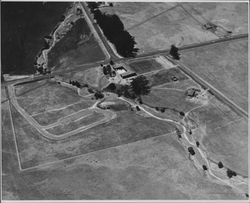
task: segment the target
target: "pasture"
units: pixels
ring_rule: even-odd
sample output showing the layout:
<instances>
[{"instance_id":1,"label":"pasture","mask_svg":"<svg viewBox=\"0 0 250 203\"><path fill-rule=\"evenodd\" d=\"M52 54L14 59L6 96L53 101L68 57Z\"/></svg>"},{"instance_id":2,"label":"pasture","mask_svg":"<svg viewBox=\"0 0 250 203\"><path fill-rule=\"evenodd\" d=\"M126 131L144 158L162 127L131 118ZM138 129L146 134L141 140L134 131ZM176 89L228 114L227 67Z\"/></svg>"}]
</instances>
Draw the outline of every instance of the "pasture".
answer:
<instances>
[{"instance_id":1,"label":"pasture","mask_svg":"<svg viewBox=\"0 0 250 203\"><path fill-rule=\"evenodd\" d=\"M187 112L192 109L200 105L190 101L186 99L185 91L178 90L172 89L153 89L148 95L142 96L142 99L143 103L151 107L163 107L174 110L178 111Z\"/></svg>"},{"instance_id":2,"label":"pasture","mask_svg":"<svg viewBox=\"0 0 250 203\"><path fill-rule=\"evenodd\" d=\"M176 68L172 68L165 70L161 70L156 73L155 73L148 75L147 76L151 84L151 86L156 86L161 85L165 83L172 83L173 81L173 77L175 77L180 81L182 81L188 79L188 78L180 69Z\"/></svg>"},{"instance_id":3,"label":"pasture","mask_svg":"<svg viewBox=\"0 0 250 203\"><path fill-rule=\"evenodd\" d=\"M64 87L57 83L53 81L47 80L43 81L41 81L29 83L21 85L15 86L16 90L17 98L17 100L19 104L24 110L30 114L35 114L47 111L48 110L53 110L64 107L73 103L75 103L81 101L82 99L77 93L76 91L72 91L72 89L65 87Z\"/></svg>"},{"instance_id":4,"label":"pasture","mask_svg":"<svg viewBox=\"0 0 250 203\"><path fill-rule=\"evenodd\" d=\"M48 55L48 60L49 64L48 64L50 68L55 68L55 70L67 70L73 67L79 66L80 65L104 60L106 56L105 55L101 47L98 42L95 38L88 25L84 18L80 18L82 19L77 20L70 31L58 42L56 44L51 50Z\"/></svg>"},{"instance_id":5,"label":"pasture","mask_svg":"<svg viewBox=\"0 0 250 203\"><path fill-rule=\"evenodd\" d=\"M91 100L83 100L74 104L71 104L61 109L55 110L51 110L39 113L32 116L40 125L44 126L49 125L56 122L61 118L66 116L77 112L80 110L85 109L91 106L94 102Z\"/></svg>"},{"instance_id":6,"label":"pasture","mask_svg":"<svg viewBox=\"0 0 250 203\"><path fill-rule=\"evenodd\" d=\"M200 134L199 136L202 142L205 147L209 157L213 160L216 160L217 162L222 161L228 167L233 170L237 171L241 174L246 176L248 173L248 168L247 145L248 133L247 120L233 112L230 108L218 100L214 97L210 96L210 100L208 105L198 108L191 112L189 115L196 123L199 123L199 129Z\"/></svg>"},{"instance_id":7,"label":"pasture","mask_svg":"<svg viewBox=\"0 0 250 203\"><path fill-rule=\"evenodd\" d=\"M153 51L169 49L173 43L174 45L181 46L215 39L219 38L211 32L202 29L202 25L206 23L206 21L201 21L196 19L182 8L181 5L182 3L171 2L163 3L154 3L152 2L148 3L128 2L124 3L120 2L115 4L113 8L103 8L102 10L108 13L114 13L118 15L122 21L126 30L134 37L136 42L139 49L139 54L149 53Z\"/></svg>"},{"instance_id":8,"label":"pasture","mask_svg":"<svg viewBox=\"0 0 250 203\"><path fill-rule=\"evenodd\" d=\"M181 62L191 70L197 74L206 81L221 92L227 97L246 111L248 110L248 47L248 43L247 37L246 39L232 40L234 41L220 43L197 48L184 51L181 51Z\"/></svg>"},{"instance_id":9,"label":"pasture","mask_svg":"<svg viewBox=\"0 0 250 203\"><path fill-rule=\"evenodd\" d=\"M144 124L147 119L139 117L135 118L131 113L121 114L114 124L115 129L111 130L113 124L97 129L94 133L86 132L77 138L74 143L72 139L65 141L56 143L44 139L29 127L23 118L14 110L14 120L17 132L18 150L21 156L22 166L24 168L52 161L57 161L57 162L35 168L25 171L19 171L18 164L13 137L5 133L3 135L3 160L5 164L3 166L3 188L3 199L37 199L50 200L59 199L74 200L103 199L196 199L242 199L242 197L229 187L224 186L207 180L202 173L197 173L196 169L188 159L186 152L176 140L176 135L172 134L170 129L166 127L167 123L160 122L157 126L154 119L150 119ZM133 143L129 142L118 146L113 143L112 147L108 147L108 142L112 142L114 135L120 134L125 138L129 132L130 140L136 135L138 140L138 138L149 130L147 139L140 139ZM77 151L90 150L97 146L103 143L101 151L96 151L73 158ZM121 124L123 115L133 119L124 118L126 122L126 126ZM9 122L9 118L6 113L6 121ZM106 137L96 137L101 134ZM33 187L28 187L31 182ZM68 157L70 159L59 160ZM95 137L91 139L90 134Z\"/></svg>"},{"instance_id":10,"label":"pasture","mask_svg":"<svg viewBox=\"0 0 250 203\"><path fill-rule=\"evenodd\" d=\"M137 60L133 62L133 60L130 64L129 62L129 65L132 71L136 72L138 74L142 74L144 73L153 71L162 69L163 68L162 64L161 64L154 59L146 59L144 60Z\"/></svg>"},{"instance_id":11,"label":"pasture","mask_svg":"<svg viewBox=\"0 0 250 203\"><path fill-rule=\"evenodd\" d=\"M103 119L104 117L104 115L100 113L96 112L90 112L88 113L84 112L78 117L80 118L71 118L73 119L68 122L65 122L63 121L58 125L54 127L47 129L48 132L52 134L60 136L62 134L68 133L81 127L87 126L91 124L93 124Z\"/></svg>"}]
</instances>

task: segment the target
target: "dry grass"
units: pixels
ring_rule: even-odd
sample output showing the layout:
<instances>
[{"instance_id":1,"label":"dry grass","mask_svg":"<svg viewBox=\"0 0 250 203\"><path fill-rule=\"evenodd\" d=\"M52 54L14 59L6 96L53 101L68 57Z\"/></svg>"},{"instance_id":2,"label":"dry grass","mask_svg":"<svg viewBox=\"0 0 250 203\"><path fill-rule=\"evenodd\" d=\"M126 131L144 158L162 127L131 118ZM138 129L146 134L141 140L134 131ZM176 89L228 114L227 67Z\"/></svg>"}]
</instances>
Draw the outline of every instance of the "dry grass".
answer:
<instances>
[{"instance_id":1,"label":"dry grass","mask_svg":"<svg viewBox=\"0 0 250 203\"><path fill-rule=\"evenodd\" d=\"M139 74L140 74L152 71L158 70L163 68L161 64L159 63L154 59L145 59L147 60L142 60L129 63L130 68L131 66L132 71L134 71Z\"/></svg>"},{"instance_id":2,"label":"dry grass","mask_svg":"<svg viewBox=\"0 0 250 203\"><path fill-rule=\"evenodd\" d=\"M248 52L247 39L241 39L232 41L198 48L182 52L181 60L185 65L200 76L205 80L224 94L230 99L242 108L247 111L248 107L248 99L247 101L248 93Z\"/></svg>"},{"instance_id":3,"label":"dry grass","mask_svg":"<svg viewBox=\"0 0 250 203\"><path fill-rule=\"evenodd\" d=\"M37 85L36 82L28 84L29 85L28 89L30 88L32 89L25 91L27 93L17 97L18 102L21 107L23 108L30 114L38 113L43 112L48 110L60 108L65 106L79 101L82 99L77 93L66 87L64 87L57 83L52 81L46 81L46 84L44 84L38 88L32 88L32 84Z\"/></svg>"}]
</instances>

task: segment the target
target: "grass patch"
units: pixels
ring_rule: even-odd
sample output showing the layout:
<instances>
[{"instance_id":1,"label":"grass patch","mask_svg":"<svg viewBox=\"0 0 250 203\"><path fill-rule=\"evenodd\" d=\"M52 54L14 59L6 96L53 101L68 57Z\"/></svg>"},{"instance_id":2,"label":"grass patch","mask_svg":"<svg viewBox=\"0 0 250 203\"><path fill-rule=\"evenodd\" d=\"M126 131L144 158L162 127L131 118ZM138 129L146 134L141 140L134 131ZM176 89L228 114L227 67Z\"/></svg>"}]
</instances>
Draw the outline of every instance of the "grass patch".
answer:
<instances>
[{"instance_id":1,"label":"grass patch","mask_svg":"<svg viewBox=\"0 0 250 203\"><path fill-rule=\"evenodd\" d=\"M53 81L48 81L43 85L37 89L32 89L29 93L28 95L24 95L17 97L17 100L20 106L26 110L29 114L39 113L44 111L63 107L70 104L77 102L81 100L81 97L75 92L68 88L62 86ZM31 83L28 85L31 86ZM37 82L33 83L36 84Z\"/></svg>"},{"instance_id":2,"label":"grass patch","mask_svg":"<svg viewBox=\"0 0 250 203\"><path fill-rule=\"evenodd\" d=\"M138 72L136 73L140 74L152 71L161 69L163 68L161 64L159 63L154 59L150 59L148 60L136 61L129 64L129 65L133 71Z\"/></svg>"},{"instance_id":3,"label":"grass patch","mask_svg":"<svg viewBox=\"0 0 250 203\"><path fill-rule=\"evenodd\" d=\"M45 126L56 122L61 118L74 113L80 110L90 107L94 102L91 100L84 100L78 103L74 104L73 104L63 109L59 110L46 111L32 117L41 125L43 125Z\"/></svg>"},{"instance_id":4,"label":"grass patch","mask_svg":"<svg viewBox=\"0 0 250 203\"><path fill-rule=\"evenodd\" d=\"M152 107L163 107L171 109L176 109L174 110L186 112L199 105L186 100L185 92L183 91L179 91L168 89L153 89L155 90L151 91L149 95L143 96L142 97L143 103Z\"/></svg>"},{"instance_id":5,"label":"grass patch","mask_svg":"<svg viewBox=\"0 0 250 203\"><path fill-rule=\"evenodd\" d=\"M79 128L85 126L89 125L102 119L103 117L104 119L104 115L100 113L94 112L93 113L77 121L72 121L66 124L61 124L52 128L48 129L47 131L55 135L60 135L71 131Z\"/></svg>"},{"instance_id":6,"label":"grass patch","mask_svg":"<svg viewBox=\"0 0 250 203\"><path fill-rule=\"evenodd\" d=\"M66 68L70 65L78 65L86 63L90 63L95 61L99 61L105 58L105 56L102 50L91 31L87 23L84 18L80 18L82 19L77 20L71 29L51 50L48 55L48 65L50 68L55 66L58 69Z\"/></svg>"},{"instance_id":7,"label":"grass patch","mask_svg":"<svg viewBox=\"0 0 250 203\"><path fill-rule=\"evenodd\" d=\"M180 81L188 79L188 77L181 71L177 68L169 68L171 69L163 70L162 70L152 75L148 76L146 77L148 77L150 81L152 86L154 86L161 85L161 84L173 82L172 78L175 77Z\"/></svg>"}]
</instances>

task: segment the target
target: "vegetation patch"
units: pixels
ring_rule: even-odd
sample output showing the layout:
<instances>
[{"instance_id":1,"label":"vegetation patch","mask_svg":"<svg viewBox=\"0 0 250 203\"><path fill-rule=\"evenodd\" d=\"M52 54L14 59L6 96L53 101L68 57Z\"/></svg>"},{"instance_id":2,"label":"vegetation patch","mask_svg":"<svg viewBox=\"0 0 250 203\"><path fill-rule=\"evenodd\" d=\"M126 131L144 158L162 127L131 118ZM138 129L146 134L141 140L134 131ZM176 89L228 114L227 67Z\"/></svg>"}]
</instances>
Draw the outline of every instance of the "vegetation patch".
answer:
<instances>
[{"instance_id":1,"label":"vegetation patch","mask_svg":"<svg viewBox=\"0 0 250 203\"><path fill-rule=\"evenodd\" d=\"M55 135L59 135L70 132L70 131L75 130L81 127L89 125L101 120L104 116L103 114L95 112L94 112L90 115L88 114L87 116L80 119L78 119L74 121L69 122L65 124L61 124L52 128L46 130L49 132Z\"/></svg>"},{"instance_id":2,"label":"vegetation patch","mask_svg":"<svg viewBox=\"0 0 250 203\"><path fill-rule=\"evenodd\" d=\"M154 89L149 95L143 96L142 95L142 99L143 103L149 106L154 107L162 107L167 108L178 111L186 112L197 106L198 104L193 103L186 100L185 92L183 91L178 91L170 89Z\"/></svg>"},{"instance_id":3,"label":"vegetation patch","mask_svg":"<svg viewBox=\"0 0 250 203\"><path fill-rule=\"evenodd\" d=\"M66 35L58 42L56 44L51 50L48 55L48 67L52 67L56 66L57 67L66 68L70 65L76 65L98 61L102 60L105 56L102 50L91 31L87 23L84 18L79 18L72 27L70 31L66 33Z\"/></svg>"},{"instance_id":4,"label":"vegetation patch","mask_svg":"<svg viewBox=\"0 0 250 203\"><path fill-rule=\"evenodd\" d=\"M27 94L17 97L17 100L20 106L23 108L30 114L40 113L48 110L60 108L69 105L73 103L79 102L82 98L76 92L69 88L61 86L61 85L53 81L46 81L48 82L41 87L37 89L33 89Z\"/></svg>"},{"instance_id":5,"label":"vegetation patch","mask_svg":"<svg viewBox=\"0 0 250 203\"><path fill-rule=\"evenodd\" d=\"M140 74L152 71L158 70L163 68L161 64L159 63L154 59L149 59L145 60L137 61L129 63L129 65L133 71L138 72L136 73Z\"/></svg>"},{"instance_id":6,"label":"vegetation patch","mask_svg":"<svg viewBox=\"0 0 250 203\"><path fill-rule=\"evenodd\" d=\"M160 85L165 83L169 83L178 80L176 81L180 81L188 79L188 78L182 71L177 68L169 68L171 69L163 70L162 70L150 76L148 76L151 83L151 86L155 86Z\"/></svg>"},{"instance_id":7,"label":"vegetation patch","mask_svg":"<svg viewBox=\"0 0 250 203\"><path fill-rule=\"evenodd\" d=\"M134 37L131 36L128 31L124 30L124 26L122 22L118 16L116 15L112 15L104 13L101 12L98 8L98 3L94 2L88 2L88 5L94 15L94 17L97 22L101 28L104 34L110 42L114 44L117 51L121 56L128 57L134 57L139 49L135 47L136 41L135 43Z\"/></svg>"}]
</instances>

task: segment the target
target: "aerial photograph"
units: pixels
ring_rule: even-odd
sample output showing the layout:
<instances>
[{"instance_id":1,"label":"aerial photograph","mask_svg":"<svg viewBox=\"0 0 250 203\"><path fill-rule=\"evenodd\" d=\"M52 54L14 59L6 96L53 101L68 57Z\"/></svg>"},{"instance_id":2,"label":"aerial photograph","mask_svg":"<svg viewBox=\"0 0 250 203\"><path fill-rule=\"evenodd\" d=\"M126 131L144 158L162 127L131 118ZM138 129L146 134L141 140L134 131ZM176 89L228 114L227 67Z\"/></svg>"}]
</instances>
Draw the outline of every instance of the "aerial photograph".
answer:
<instances>
[{"instance_id":1,"label":"aerial photograph","mask_svg":"<svg viewBox=\"0 0 250 203\"><path fill-rule=\"evenodd\" d=\"M35 200L57 201L122 200L134 201L157 200L201 201L205 200L243 202L249 201L248 134L248 37L249 1L215 1L211 2L199 1L194 2L180 1L130 1L126 2L108 1L97 2L93 1L27 1L3 1L1 5L1 150L1 202L16 200L20 201Z\"/></svg>"}]
</instances>

